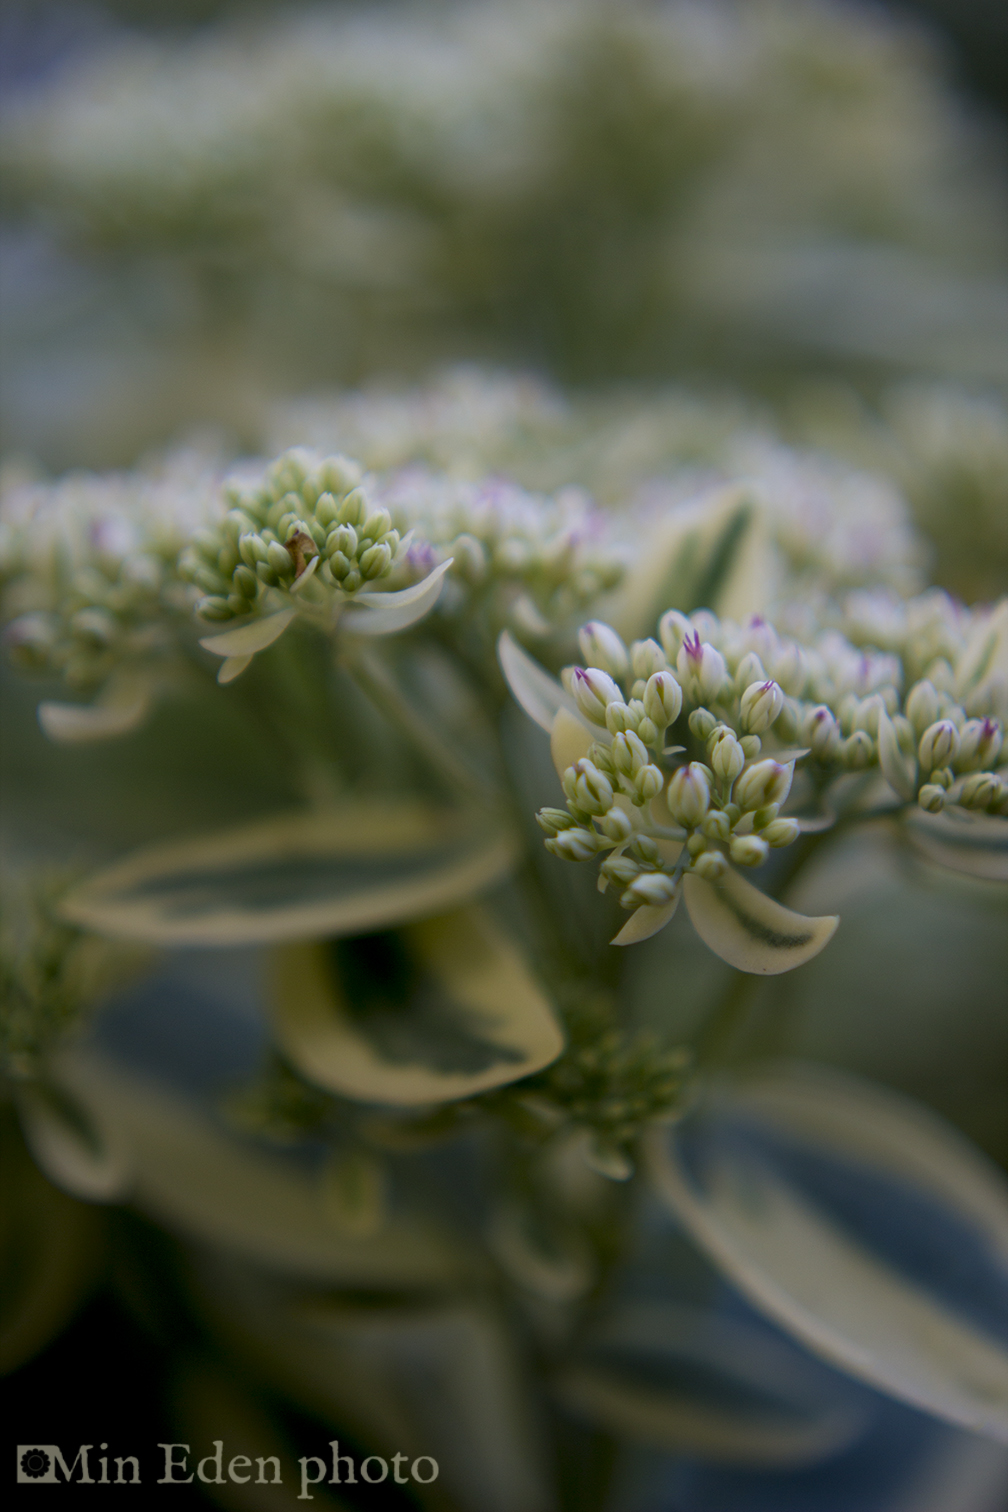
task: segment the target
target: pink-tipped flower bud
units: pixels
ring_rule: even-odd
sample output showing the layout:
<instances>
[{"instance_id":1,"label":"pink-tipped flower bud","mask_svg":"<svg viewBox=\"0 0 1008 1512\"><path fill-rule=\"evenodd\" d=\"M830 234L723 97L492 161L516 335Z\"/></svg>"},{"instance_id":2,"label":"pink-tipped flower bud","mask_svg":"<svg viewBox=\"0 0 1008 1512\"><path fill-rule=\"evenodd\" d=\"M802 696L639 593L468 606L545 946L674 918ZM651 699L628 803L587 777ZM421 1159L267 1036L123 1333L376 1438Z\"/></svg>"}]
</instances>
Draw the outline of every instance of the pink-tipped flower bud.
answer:
<instances>
[{"instance_id":1,"label":"pink-tipped flower bud","mask_svg":"<svg viewBox=\"0 0 1008 1512\"><path fill-rule=\"evenodd\" d=\"M612 702L623 702L623 696L618 686L605 671L592 667L586 669L574 668L571 679L571 690L579 709L591 722L602 726L606 725L606 708Z\"/></svg>"},{"instance_id":2,"label":"pink-tipped flower bud","mask_svg":"<svg viewBox=\"0 0 1008 1512\"><path fill-rule=\"evenodd\" d=\"M769 846L764 838L754 835L733 836L730 848L731 861L740 866L750 867L758 865L766 859L769 853Z\"/></svg>"},{"instance_id":3,"label":"pink-tipped flower bud","mask_svg":"<svg viewBox=\"0 0 1008 1512\"><path fill-rule=\"evenodd\" d=\"M699 825L709 810L710 802L710 785L705 771L699 763L693 762L687 766L679 768L670 780L666 796L666 802L673 819L685 828L691 830Z\"/></svg>"},{"instance_id":4,"label":"pink-tipped flower bud","mask_svg":"<svg viewBox=\"0 0 1008 1512\"><path fill-rule=\"evenodd\" d=\"M955 761L959 753L960 737L955 725L949 718L935 722L926 729L921 737L918 748L918 756L922 771L929 772L933 769L949 765Z\"/></svg>"},{"instance_id":5,"label":"pink-tipped flower bud","mask_svg":"<svg viewBox=\"0 0 1008 1512\"><path fill-rule=\"evenodd\" d=\"M645 714L652 722L658 731L664 730L667 726L675 722L681 712L683 697L681 687L670 671L657 671L648 678L643 697Z\"/></svg>"},{"instance_id":6,"label":"pink-tipped flower bud","mask_svg":"<svg viewBox=\"0 0 1008 1512\"><path fill-rule=\"evenodd\" d=\"M718 697L726 677L726 666L723 656L710 643L700 641L699 632L695 633L684 640L677 655L676 665L680 683L689 688L696 702L707 704Z\"/></svg>"},{"instance_id":7,"label":"pink-tipped flower bud","mask_svg":"<svg viewBox=\"0 0 1008 1512\"><path fill-rule=\"evenodd\" d=\"M960 742L958 755L955 761L956 771L963 772L975 771L991 766L1000 752L1003 741L1002 729L998 721L991 718L968 720L960 732Z\"/></svg>"},{"instance_id":8,"label":"pink-tipped flower bud","mask_svg":"<svg viewBox=\"0 0 1008 1512\"><path fill-rule=\"evenodd\" d=\"M760 734L772 725L782 710L784 702L784 692L774 680L768 680L761 683L754 683L747 687L741 698L740 708L741 722L747 733Z\"/></svg>"},{"instance_id":9,"label":"pink-tipped flower bud","mask_svg":"<svg viewBox=\"0 0 1008 1512\"><path fill-rule=\"evenodd\" d=\"M578 632L578 642L587 666L598 668L618 679L625 676L629 668L628 652L620 636L610 626L598 621L590 621Z\"/></svg>"},{"instance_id":10,"label":"pink-tipped flower bud","mask_svg":"<svg viewBox=\"0 0 1008 1512\"><path fill-rule=\"evenodd\" d=\"M682 645L687 637L693 634L693 627L688 617L674 609L666 612L662 617L659 624L659 636L666 655L670 662L675 661Z\"/></svg>"},{"instance_id":11,"label":"pink-tipped flower bud","mask_svg":"<svg viewBox=\"0 0 1008 1512\"><path fill-rule=\"evenodd\" d=\"M783 803L789 793L793 779L794 763L781 764L771 759L764 759L745 769L734 784L733 798L743 811L755 811L776 803Z\"/></svg>"},{"instance_id":12,"label":"pink-tipped flower bud","mask_svg":"<svg viewBox=\"0 0 1008 1512\"><path fill-rule=\"evenodd\" d=\"M818 761L826 763L835 761L839 755L841 738L837 722L831 710L823 704L810 710L804 717L801 724L801 738L810 746L813 757Z\"/></svg>"},{"instance_id":13,"label":"pink-tipped flower bud","mask_svg":"<svg viewBox=\"0 0 1008 1512\"><path fill-rule=\"evenodd\" d=\"M668 663L664 652L654 639L633 642L630 649L630 661L634 679L646 681L655 673L668 670Z\"/></svg>"},{"instance_id":14,"label":"pink-tipped flower bud","mask_svg":"<svg viewBox=\"0 0 1008 1512\"><path fill-rule=\"evenodd\" d=\"M715 740L710 751L710 765L715 775L730 786L744 769L746 759L743 747L731 731L726 728Z\"/></svg>"}]
</instances>

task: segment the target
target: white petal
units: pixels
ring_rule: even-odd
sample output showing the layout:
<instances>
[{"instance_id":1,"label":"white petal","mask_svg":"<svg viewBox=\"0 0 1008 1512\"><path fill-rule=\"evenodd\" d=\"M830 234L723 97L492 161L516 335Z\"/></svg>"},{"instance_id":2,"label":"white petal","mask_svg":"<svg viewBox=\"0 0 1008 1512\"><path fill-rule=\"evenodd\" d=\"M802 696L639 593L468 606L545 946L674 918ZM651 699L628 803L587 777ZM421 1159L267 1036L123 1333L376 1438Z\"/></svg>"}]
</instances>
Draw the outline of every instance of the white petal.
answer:
<instances>
[{"instance_id":1,"label":"white petal","mask_svg":"<svg viewBox=\"0 0 1008 1512\"><path fill-rule=\"evenodd\" d=\"M684 894L690 919L701 938L720 957L741 971L771 976L791 970L819 953L831 938L839 922L839 916L808 917L788 910L730 869L716 886L690 873L685 876Z\"/></svg>"},{"instance_id":2,"label":"white petal","mask_svg":"<svg viewBox=\"0 0 1008 1512\"><path fill-rule=\"evenodd\" d=\"M269 646L280 637L295 617L296 610L287 609L266 617L256 619L240 627L200 639L200 644L203 648L221 657L234 658L253 655Z\"/></svg>"}]
</instances>

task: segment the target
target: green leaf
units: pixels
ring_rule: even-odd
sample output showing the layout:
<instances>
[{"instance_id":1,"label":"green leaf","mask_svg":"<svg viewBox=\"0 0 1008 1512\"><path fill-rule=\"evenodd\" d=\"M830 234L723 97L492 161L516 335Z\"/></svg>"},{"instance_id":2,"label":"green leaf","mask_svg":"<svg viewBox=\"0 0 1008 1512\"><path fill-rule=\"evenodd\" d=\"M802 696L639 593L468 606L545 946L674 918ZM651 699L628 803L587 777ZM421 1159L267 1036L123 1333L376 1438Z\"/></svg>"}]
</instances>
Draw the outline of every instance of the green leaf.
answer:
<instances>
[{"instance_id":1,"label":"green leaf","mask_svg":"<svg viewBox=\"0 0 1008 1512\"><path fill-rule=\"evenodd\" d=\"M783 907L730 869L716 886L690 873L684 879L684 894L689 917L698 934L715 953L739 970L759 975L775 975L791 970L818 954L831 938L839 922L839 916L806 917Z\"/></svg>"},{"instance_id":2,"label":"green leaf","mask_svg":"<svg viewBox=\"0 0 1008 1512\"><path fill-rule=\"evenodd\" d=\"M751 1140L712 1141L684 1162L675 1132L664 1131L650 1143L652 1167L660 1192L692 1235L750 1301L817 1354L875 1387L949 1421L1008 1443L1008 1352L1002 1340L965 1318L942 1295L942 1276L917 1280L804 1193L787 1167L778 1168L764 1155L751 1156ZM1001 1173L964 1139L930 1112L888 1091L823 1068L794 1065L774 1066L709 1091L700 1129L723 1118L737 1133L740 1117L765 1127L772 1138L847 1164L852 1181L860 1168L899 1180L972 1227L995 1275L1008 1262L1008 1188Z\"/></svg>"},{"instance_id":3,"label":"green leaf","mask_svg":"<svg viewBox=\"0 0 1008 1512\"><path fill-rule=\"evenodd\" d=\"M61 907L65 918L102 934L170 945L232 945L351 933L395 923L443 907L487 888L513 867L518 845L507 824L491 810L440 808L416 799L363 799L330 809L296 811L218 833L146 848L91 876L67 895Z\"/></svg>"},{"instance_id":4,"label":"green leaf","mask_svg":"<svg viewBox=\"0 0 1008 1512\"><path fill-rule=\"evenodd\" d=\"M623 1306L591 1334L577 1362L562 1369L553 1382L553 1393L566 1409L620 1439L713 1462L766 1467L808 1465L842 1449L864 1427L864 1413L824 1388L821 1369L805 1363L792 1347L784 1346L762 1329L694 1307L651 1302ZM699 1374L703 1385L689 1387Z\"/></svg>"},{"instance_id":5,"label":"green leaf","mask_svg":"<svg viewBox=\"0 0 1008 1512\"><path fill-rule=\"evenodd\" d=\"M275 961L275 1032L282 1050L294 1066L312 1082L353 1100L399 1106L424 1106L468 1097L526 1076L546 1066L562 1052L564 1039L549 1002L516 947L481 910L470 907L408 926L393 936L372 936L344 942L290 946L278 952Z\"/></svg>"}]
</instances>

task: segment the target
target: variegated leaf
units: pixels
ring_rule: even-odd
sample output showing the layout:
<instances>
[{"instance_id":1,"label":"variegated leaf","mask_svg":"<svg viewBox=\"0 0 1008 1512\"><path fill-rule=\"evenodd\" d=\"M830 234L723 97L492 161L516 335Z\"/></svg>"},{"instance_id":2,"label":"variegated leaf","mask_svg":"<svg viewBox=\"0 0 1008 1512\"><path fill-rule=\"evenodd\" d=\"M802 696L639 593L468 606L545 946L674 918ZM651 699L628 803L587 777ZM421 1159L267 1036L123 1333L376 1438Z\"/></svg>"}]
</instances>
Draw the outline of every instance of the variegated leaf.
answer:
<instances>
[{"instance_id":1,"label":"variegated leaf","mask_svg":"<svg viewBox=\"0 0 1008 1512\"><path fill-rule=\"evenodd\" d=\"M523 709L541 728L551 735L555 718L559 709L564 708L576 719L583 723L574 701L559 681L548 674L514 639L508 632L504 631L500 635L497 648L500 665L512 694Z\"/></svg>"},{"instance_id":2,"label":"variegated leaf","mask_svg":"<svg viewBox=\"0 0 1008 1512\"><path fill-rule=\"evenodd\" d=\"M205 649L220 657L233 658L251 656L273 644L284 632L295 618L296 610L286 609L268 616L258 618L236 628L202 638L199 644Z\"/></svg>"},{"instance_id":3,"label":"variegated leaf","mask_svg":"<svg viewBox=\"0 0 1008 1512\"><path fill-rule=\"evenodd\" d=\"M448 558L420 582L406 589L385 593L365 591L355 595L350 607L343 612L340 623L342 629L364 636L386 635L406 629L423 618L434 606L441 592L444 576L452 565L453 558Z\"/></svg>"},{"instance_id":4,"label":"variegated leaf","mask_svg":"<svg viewBox=\"0 0 1008 1512\"><path fill-rule=\"evenodd\" d=\"M914 848L927 861L957 873L990 882L1008 883L1008 822L998 817L964 813L959 818L947 813L932 815L917 809L906 815L905 832Z\"/></svg>"},{"instance_id":5,"label":"variegated leaf","mask_svg":"<svg viewBox=\"0 0 1008 1512\"><path fill-rule=\"evenodd\" d=\"M344 806L279 815L226 831L146 848L95 874L67 894L61 906L65 917L101 934L169 945L218 945L256 943L350 933L387 926L473 896L508 872L517 857L517 842L507 823L491 810L439 808L416 799L362 799Z\"/></svg>"},{"instance_id":6,"label":"variegated leaf","mask_svg":"<svg viewBox=\"0 0 1008 1512\"><path fill-rule=\"evenodd\" d=\"M467 908L407 926L394 935L325 944L288 946L275 959L275 1025L277 1038L288 1059L311 1081L343 1096L376 1104L423 1106L464 1098L531 1074L554 1060L563 1048L563 1036L549 1001L516 947L479 909Z\"/></svg>"},{"instance_id":7,"label":"variegated leaf","mask_svg":"<svg viewBox=\"0 0 1008 1512\"><path fill-rule=\"evenodd\" d=\"M627 946L644 941L661 930L669 923L676 911L683 893L683 888L681 882L674 895L667 903L656 905L643 905L634 911L627 922L612 940L611 944L617 946Z\"/></svg>"},{"instance_id":8,"label":"variegated leaf","mask_svg":"<svg viewBox=\"0 0 1008 1512\"><path fill-rule=\"evenodd\" d=\"M782 906L730 869L721 882L715 885L689 873L684 880L684 893L688 914L698 934L715 953L739 970L759 975L774 975L787 972L818 954L831 938L839 922L839 916L806 917Z\"/></svg>"}]
</instances>

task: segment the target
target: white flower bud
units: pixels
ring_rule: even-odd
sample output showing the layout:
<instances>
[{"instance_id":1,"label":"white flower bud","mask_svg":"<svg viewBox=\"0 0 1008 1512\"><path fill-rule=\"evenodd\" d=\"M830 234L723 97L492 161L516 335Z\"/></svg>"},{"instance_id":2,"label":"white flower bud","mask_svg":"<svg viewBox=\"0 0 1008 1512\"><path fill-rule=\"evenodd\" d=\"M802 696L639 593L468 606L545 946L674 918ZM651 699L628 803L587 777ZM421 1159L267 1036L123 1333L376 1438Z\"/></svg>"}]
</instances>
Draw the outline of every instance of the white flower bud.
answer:
<instances>
[{"instance_id":1,"label":"white flower bud","mask_svg":"<svg viewBox=\"0 0 1008 1512\"><path fill-rule=\"evenodd\" d=\"M625 677L629 667L629 659L626 647L617 632L603 622L593 621L582 627L578 634L579 645L586 664L591 667L599 668L615 678Z\"/></svg>"},{"instance_id":2,"label":"white flower bud","mask_svg":"<svg viewBox=\"0 0 1008 1512\"><path fill-rule=\"evenodd\" d=\"M726 666L723 656L710 643L700 641L699 632L683 641L678 653L676 663L680 683L690 688L697 702L706 703L714 701L718 696L726 677Z\"/></svg>"},{"instance_id":3,"label":"white flower bud","mask_svg":"<svg viewBox=\"0 0 1008 1512\"><path fill-rule=\"evenodd\" d=\"M752 761L759 756L762 749L762 743L759 735L743 735L740 739L740 744L747 760Z\"/></svg>"},{"instance_id":4,"label":"white flower bud","mask_svg":"<svg viewBox=\"0 0 1008 1512\"><path fill-rule=\"evenodd\" d=\"M784 644L779 654L773 659L771 668L774 679L781 687L785 694L793 698L802 697L808 678L808 665L803 651L795 643L789 642Z\"/></svg>"},{"instance_id":5,"label":"white flower bud","mask_svg":"<svg viewBox=\"0 0 1008 1512\"><path fill-rule=\"evenodd\" d=\"M622 693L611 677L600 669L590 667L586 669L574 668L571 680L571 690L581 712L592 722L599 725L605 725L607 705L614 702L623 703Z\"/></svg>"},{"instance_id":6,"label":"white flower bud","mask_svg":"<svg viewBox=\"0 0 1008 1512\"><path fill-rule=\"evenodd\" d=\"M547 835L554 836L561 831L571 828L576 827L576 822L568 811L550 807L545 807L535 815L537 822Z\"/></svg>"},{"instance_id":7,"label":"white flower bud","mask_svg":"<svg viewBox=\"0 0 1008 1512\"><path fill-rule=\"evenodd\" d=\"M617 771L632 778L649 762L648 749L633 731L629 730L615 736L612 743L611 752L612 761Z\"/></svg>"},{"instance_id":8,"label":"white flower bud","mask_svg":"<svg viewBox=\"0 0 1008 1512\"><path fill-rule=\"evenodd\" d=\"M987 809L999 799L1002 786L1000 779L993 773L985 771L979 771L967 778L963 785L957 801L965 808L982 811Z\"/></svg>"},{"instance_id":9,"label":"white flower bud","mask_svg":"<svg viewBox=\"0 0 1008 1512\"><path fill-rule=\"evenodd\" d=\"M718 722L713 715L705 708L698 708L691 713L688 720L689 729L697 739L706 742L717 726Z\"/></svg>"},{"instance_id":10,"label":"white flower bud","mask_svg":"<svg viewBox=\"0 0 1008 1512\"><path fill-rule=\"evenodd\" d=\"M272 540L267 547L267 565L281 578L293 576L294 570L294 564L290 554L285 547L278 542Z\"/></svg>"},{"instance_id":11,"label":"white flower bud","mask_svg":"<svg viewBox=\"0 0 1008 1512\"><path fill-rule=\"evenodd\" d=\"M361 526L368 517L369 513L369 502L363 489L359 486L351 489L342 500L339 507L339 518L341 522L351 524L357 527Z\"/></svg>"},{"instance_id":12,"label":"white flower bud","mask_svg":"<svg viewBox=\"0 0 1008 1512\"><path fill-rule=\"evenodd\" d=\"M754 652L749 652L742 659L735 671L735 686L740 693L752 684L766 682L767 674L759 656Z\"/></svg>"},{"instance_id":13,"label":"white flower bud","mask_svg":"<svg viewBox=\"0 0 1008 1512\"><path fill-rule=\"evenodd\" d=\"M608 838L619 843L626 841L633 832L633 822L625 810L617 806L613 806L604 817L599 820L598 826L602 833Z\"/></svg>"},{"instance_id":14,"label":"white flower bud","mask_svg":"<svg viewBox=\"0 0 1008 1512\"><path fill-rule=\"evenodd\" d=\"M605 718L606 726L610 733L615 736L629 729L633 729L635 723L626 704L620 701L607 704Z\"/></svg>"},{"instance_id":15,"label":"white flower bud","mask_svg":"<svg viewBox=\"0 0 1008 1512\"><path fill-rule=\"evenodd\" d=\"M700 827L704 836L711 840L727 842L731 832L731 821L729 815L722 810L711 809L705 816Z\"/></svg>"},{"instance_id":16,"label":"white flower bud","mask_svg":"<svg viewBox=\"0 0 1008 1512\"><path fill-rule=\"evenodd\" d=\"M375 544L364 551L359 560L359 567L363 577L370 580L376 579L388 571L392 560L392 552L390 546L386 544Z\"/></svg>"},{"instance_id":17,"label":"white flower bud","mask_svg":"<svg viewBox=\"0 0 1008 1512\"><path fill-rule=\"evenodd\" d=\"M716 883L723 878L728 869L728 864L726 858L720 851L708 850L697 856L693 863L692 870L694 874L711 883Z\"/></svg>"},{"instance_id":18,"label":"white flower bud","mask_svg":"<svg viewBox=\"0 0 1008 1512\"><path fill-rule=\"evenodd\" d=\"M682 707L682 689L670 671L657 671L650 676L647 682L643 698L645 713L659 732L677 720Z\"/></svg>"},{"instance_id":19,"label":"white flower bud","mask_svg":"<svg viewBox=\"0 0 1008 1512\"><path fill-rule=\"evenodd\" d=\"M810 746L813 757L823 763L835 761L839 754L841 737L836 720L831 710L824 705L819 705L808 711L802 719L800 730L802 740Z\"/></svg>"},{"instance_id":20,"label":"white flower bud","mask_svg":"<svg viewBox=\"0 0 1008 1512\"><path fill-rule=\"evenodd\" d=\"M960 732L960 747L955 763L958 772L964 772L989 767L996 759L1001 749L1003 738L1000 724L994 718L967 720Z\"/></svg>"},{"instance_id":21,"label":"white flower bud","mask_svg":"<svg viewBox=\"0 0 1008 1512\"><path fill-rule=\"evenodd\" d=\"M347 559L352 559L356 556L358 547L358 534L352 525L340 524L331 529L326 537L325 548L326 555L331 556L338 551Z\"/></svg>"},{"instance_id":22,"label":"white flower bud","mask_svg":"<svg viewBox=\"0 0 1008 1512\"><path fill-rule=\"evenodd\" d=\"M792 844L798 837L800 833L800 826L796 820L788 818L777 818L762 828L760 832L762 838L773 848L779 848Z\"/></svg>"},{"instance_id":23,"label":"white flower bud","mask_svg":"<svg viewBox=\"0 0 1008 1512\"><path fill-rule=\"evenodd\" d=\"M630 662L635 679L646 681L655 673L667 670L668 665L666 657L661 647L652 639L633 642L630 649Z\"/></svg>"},{"instance_id":24,"label":"white flower bud","mask_svg":"<svg viewBox=\"0 0 1008 1512\"><path fill-rule=\"evenodd\" d=\"M362 538L366 538L374 542L378 541L391 530L392 526L391 516L387 509L379 508L367 516L360 533Z\"/></svg>"},{"instance_id":25,"label":"white flower bud","mask_svg":"<svg viewBox=\"0 0 1008 1512\"><path fill-rule=\"evenodd\" d=\"M856 730L842 743L840 755L844 765L851 770L862 770L872 763L875 753L875 746L871 736L862 730Z\"/></svg>"},{"instance_id":26,"label":"white flower bud","mask_svg":"<svg viewBox=\"0 0 1008 1512\"><path fill-rule=\"evenodd\" d=\"M754 811L775 803L783 803L789 793L793 778L794 762L782 765L771 759L765 759L746 768L735 782L733 790L734 801L745 811Z\"/></svg>"},{"instance_id":27,"label":"white flower bud","mask_svg":"<svg viewBox=\"0 0 1008 1512\"><path fill-rule=\"evenodd\" d=\"M245 564L254 571L259 561L265 562L268 557L268 549L265 541L256 533L243 534L239 539L238 547L241 558Z\"/></svg>"},{"instance_id":28,"label":"white flower bud","mask_svg":"<svg viewBox=\"0 0 1008 1512\"><path fill-rule=\"evenodd\" d=\"M918 794L918 803L921 808L930 813L937 813L943 809L945 802L945 793L942 787L935 784L924 784Z\"/></svg>"},{"instance_id":29,"label":"white flower bud","mask_svg":"<svg viewBox=\"0 0 1008 1512\"><path fill-rule=\"evenodd\" d=\"M659 739L659 729L650 718L644 716L640 721L637 727L637 733L642 742L649 746L656 746Z\"/></svg>"},{"instance_id":30,"label":"white flower bud","mask_svg":"<svg viewBox=\"0 0 1008 1512\"><path fill-rule=\"evenodd\" d=\"M669 876L662 872L643 873L637 877L624 892L621 901L624 907L651 906L659 906L668 902L675 896L676 885Z\"/></svg>"},{"instance_id":31,"label":"white flower bud","mask_svg":"<svg viewBox=\"0 0 1008 1512\"><path fill-rule=\"evenodd\" d=\"M928 772L937 767L942 767L954 762L959 752L960 738L955 725L949 718L935 722L926 729L921 737L918 747L918 756L922 771Z\"/></svg>"},{"instance_id":32,"label":"white flower bud","mask_svg":"<svg viewBox=\"0 0 1008 1512\"><path fill-rule=\"evenodd\" d=\"M731 859L737 865L749 867L755 866L763 862L769 854L769 846L764 838L754 835L733 836L730 848Z\"/></svg>"},{"instance_id":33,"label":"white flower bud","mask_svg":"<svg viewBox=\"0 0 1008 1512\"><path fill-rule=\"evenodd\" d=\"M679 650L686 638L693 634L693 627L688 617L675 610L669 610L662 617L659 624L659 634L664 651L670 662L676 660Z\"/></svg>"},{"instance_id":34,"label":"white flower bud","mask_svg":"<svg viewBox=\"0 0 1008 1512\"><path fill-rule=\"evenodd\" d=\"M606 777L590 760L580 759L565 774L564 787L572 801L582 810L593 815L604 815L612 808L614 799L612 786ZM573 791L568 790L567 777L574 773Z\"/></svg>"},{"instance_id":35,"label":"white flower bud","mask_svg":"<svg viewBox=\"0 0 1008 1512\"><path fill-rule=\"evenodd\" d=\"M925 679L915 684L908 694L905 705L905 713L919 738L930 725L937 721L940 711L940 704L938 692L930 681Z\"/></svg>"},{"instance_id":36,"label":"white flower bud","mask_svg":"<svg viewBox=\"0 0 1008 1512\"><path fill-rule=\"evenodd\" d=\"M640 872L640 864L628 856L610 856L602 862L599 869L601 874L609 881L620 884L624 886L633 880Z\"/></svg>"},{"instance_id":37,"label":"white flower bud","mask_svg":"<svg viewBox=\"0 0 1008 1512\"><path fill-rule=\"evenodd\" d=\"M745 765L745 754L741 745L731 731L726 730L715 742L710 755L710 765L716 776L730 785L739 776Z\"/></svg>"},{"instance_id":38,"label":"white flower bud","mask_svg":"<svg viewBox=\"0 0 1008 1512\"><path fill-rule=\"evenodd\" d=\"M667 806L675 821L687 829L692 829L699 825L708 811L710 803L710 786L705 772L699 763L693 762L687 766L679 768L670 780L666 797Z\"/></svg>"},{"instance_id":39,"label":"white flower bud","mask_svg":"<svg viewBox=\"0 0 1008 1512\"><path fill-rule=\"evenodd\" d=\"M633 800L635 804L642 805L649 802L661 792L664 784L664 775L660 768L651 763L638 770L633 779L634 795Z\"/></svg>"},{"instance_id":40,"label":"white flower bud","mask_svg":"<svg viewBox=\"0 0 1008 1512\"><path fill-rule=\"evenodd\" d=\"M233 582L237 591L250 600L255 598L258 592L259 580L253 570L243 563L234 568Z\"/></svg>"},{"instance_id":41,"label":"white flower bud","mask_svg":"<svg viewBox=\"0 0 1008 1512\"><path fill-rule=\"evenodd\" d=\"M747 687L741 698L740 712L742 725L748 733L760 734L772 725L781 711L784 701L784 692L772 679L760 683L754 683Z\"/></svg>"},{"instance_id":42,"label":"white flower bud","mask_svg":"<svg viewBox=\"0 0 1008 1512\"><path fill-rule=\"evenodd\" d=\"M316 500L314 511L316 520L327 528L338 521L338 508L335 497L331 491L326 490L320 493Z\"/></svg>"},{"instance_id":43,"label":"white flower bud","mask_svg":"<svg viewBox=\"0 0 1008 1512\"><path fill-rule=\"evenodd\" d=\"M545 842L546 848L562 859L581 862L589 860L598 852L598 838L591 831L583 828L571 828L563 831Z\"/></svg>"}]
</instances>

